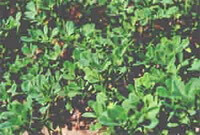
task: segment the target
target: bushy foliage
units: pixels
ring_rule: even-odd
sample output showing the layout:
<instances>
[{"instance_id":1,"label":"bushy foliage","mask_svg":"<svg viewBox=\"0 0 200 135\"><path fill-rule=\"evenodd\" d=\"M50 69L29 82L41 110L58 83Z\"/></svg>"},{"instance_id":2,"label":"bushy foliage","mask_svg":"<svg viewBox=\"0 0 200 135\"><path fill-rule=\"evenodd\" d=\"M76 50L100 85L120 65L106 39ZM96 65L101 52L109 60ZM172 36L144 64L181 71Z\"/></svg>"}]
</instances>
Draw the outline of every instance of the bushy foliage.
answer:
<instances>
[{"instance_id":1,"label":"bushy foliage","mask_svg":"<svg viewBox=\"0 0 200 135\"><path fill-rule=\"evenodd\" d=\"M79 104L78 100L84 101L85 108L87 107L92 108L88 111L82 111L82 117L96 120L95 124L91 125L90 130L98 130L104 128L104 134L130 135L135 134L183 134L194 135L198 132L200 125L200 9L200 2L197 0L55 0L0 0L0 133L6 135L19 134L27 130L33 133L40 130L36 125L44 125L53 130L55 122L51 120L53 113L51 108L58 102L62 101L63 105L58 110L64 115L74 110L74 99ZM58 112L57 120L60 117Z\"/></svg>"}]
</instances>

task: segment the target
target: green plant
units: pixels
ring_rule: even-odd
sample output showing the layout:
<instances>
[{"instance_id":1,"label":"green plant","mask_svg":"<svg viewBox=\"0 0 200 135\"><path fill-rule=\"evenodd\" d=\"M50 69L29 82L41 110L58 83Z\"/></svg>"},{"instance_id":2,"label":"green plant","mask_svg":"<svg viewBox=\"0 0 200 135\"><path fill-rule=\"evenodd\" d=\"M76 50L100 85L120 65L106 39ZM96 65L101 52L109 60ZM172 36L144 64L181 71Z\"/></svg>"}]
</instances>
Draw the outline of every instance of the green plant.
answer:
<instances>
[{"instance_id":1,"label":"green plant","mask_svg":"<svg viewBox=\"0 0 200 135\"><path fill-rule=\"evenodd\" d=\"M83 119L91 122L83 128L87 129L89 124L91 130L97 130L101 131L105 134L117 134L121 135L132 134L198 134L200 105L200 84L200 60L199 21L199 8L200 4L198 0L113 0L109 1L101 0L94 0L78 1L70 0L66 1L62 0L48 0L12 1L4 0L0 2L0 134L21 134L26 130L31 133L36 134L42 130L34 125L46 126L51 132L65 120L66 125L79 110L81 116L76 122Z\"/></svg>"}]
</instances>

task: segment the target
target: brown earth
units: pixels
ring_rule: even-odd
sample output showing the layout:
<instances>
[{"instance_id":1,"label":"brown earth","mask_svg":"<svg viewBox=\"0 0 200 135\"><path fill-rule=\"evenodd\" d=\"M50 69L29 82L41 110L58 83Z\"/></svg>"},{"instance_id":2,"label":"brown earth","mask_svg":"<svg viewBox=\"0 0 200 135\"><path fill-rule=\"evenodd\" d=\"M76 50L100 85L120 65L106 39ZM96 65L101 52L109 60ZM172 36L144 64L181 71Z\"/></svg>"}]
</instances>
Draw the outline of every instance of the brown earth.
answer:
<instances>
[{"instance_id":1,"label":"brown earth","mask_svg":"<svg viewBox=\"0 0 200 135\"><path fill-rule=\"evenodd\" d=\"M57 128L53 131L49 131L48 128L44 127L43 127L41 131L41 135L98 135L102 134L96 131L82 130L68 130L67 126L63 127L65 128L59 128L59 127ZM28 131L26 131L22 134L25 135L32 135L28 133Z\"/></svg>"}]
</instances>

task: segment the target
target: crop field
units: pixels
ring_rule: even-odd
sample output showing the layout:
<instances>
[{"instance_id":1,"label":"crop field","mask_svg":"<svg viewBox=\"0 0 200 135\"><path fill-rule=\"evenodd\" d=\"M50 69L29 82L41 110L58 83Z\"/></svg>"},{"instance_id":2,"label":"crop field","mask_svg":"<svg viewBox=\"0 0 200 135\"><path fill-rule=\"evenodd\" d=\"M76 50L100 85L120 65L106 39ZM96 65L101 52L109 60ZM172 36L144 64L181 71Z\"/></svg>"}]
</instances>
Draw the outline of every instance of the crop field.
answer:
<instances>
[{"instance_id":1,"label":"crop field","mask_svg":"<svg viewBox=\"0 0 200 135\"><path fill-rule=\"evenodd\" d=\"M200 0L0 0L0 135L200 135Z\"/></svg>"}]
</instances>

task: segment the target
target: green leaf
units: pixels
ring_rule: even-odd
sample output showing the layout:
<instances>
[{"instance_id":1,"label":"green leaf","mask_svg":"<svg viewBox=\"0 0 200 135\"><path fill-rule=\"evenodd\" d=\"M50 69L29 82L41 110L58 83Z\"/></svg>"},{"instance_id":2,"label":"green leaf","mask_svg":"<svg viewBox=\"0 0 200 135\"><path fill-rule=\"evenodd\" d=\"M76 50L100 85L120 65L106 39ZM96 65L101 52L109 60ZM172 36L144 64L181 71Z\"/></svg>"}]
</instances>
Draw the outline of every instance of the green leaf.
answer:
<instances>
[{"instance_id":1,"label":"green leaf","mask_svg":"<svg viewBox=\"0 0 200 135\"><path fill-rule=\"evenodd\" d=\"M86 112L82 114L83 117L92 118L96 118L96 115L94 113L90 112Z\"/></svg>"},{"instance_id":2,"label":"green leaf","mask_svg":"<svg viewBox=\"0 0 200 135\"><path fill-rule=\"evenodd\" d=\"M189 44L190 42L188 38L183 40L182 39L181 47L182 45L181 49L185 49Z\"/></svg>"},{"instance_id":3,"label":"green leaf","mask_svg":"<svg viewBox=\"0 0 200 135\"><path fill-rule=\"evenodd\" d=\"M168 123L167 126L170 127L176 127L180 124L176 123Z\"/></svg>"},{"instance_id":4,"label":"green leaf","mask_svg":"<svg viewBox=\"0 0 200 135\"><path fill-rule=\"evenodd\" d=\"M31 1L27 4L26 9L27 9L31 11L35 11L36 10L35 5L36 4L32 1Z\"/></svg>"},{"instance_id":5,"label":"green leaf","mask_svg":"<svg viewBox=\"0 0 200 135\"><path fill-rule=\"evenodd\" d=\"M192 71L200 71L200 60L196 59L195 59L192 64L190 68L187 70Z\"/></svg>"},{"instance_id":6,"label":"green leaf","mask_svg":"<svg viewBox=\"0 0 200 135\"><path fill-rule=\"evenodd\" d=\"M105 112L98 118L99 122L103 125L110 126L119 126L120 124L115 122L111 119L108 117L107 112Z\"/></svg>"},{"instance_id":7,"label":"green leaf","mask_svg":"<svg viewBox=\"0 0 200 135\"><path fill-rule=\"evenodd\" d=\"M4 129L13 127L14 126L16 125L12 125L14 124L10 121L8 121L6 122L0 123L0 129Z\"/></svg>"},{"instance_id":8,"label":"green leaf","mask_svg":"<svg viewBox=\"0 0 200 135\"><path fill-rule=\"evenodd\" d=\"M30 82L31 81L24 81L21 86L22 90L22 91L27 92L25 91L30 91L31 86L32 86Z\"/></svg>"},{"instance_id":9,"label":"green leaf","mask_svg":"<svg viewBox=\"0 0 200 135\"><path fill-rule=\"evenodd\" d=\"M91 107L92 107L98 117L99 116L103 113L105 107L103 106L105 105L97 102L94 102Z\"/></svg>"},{"instance_id":10,"label":"green leaf","mask_svg":"<svg viewBox=\"0 0 200 135\"><path fill-rule=\"evenodd\" d=\"M58 35L59 31L59 29L57 28L55 28L52 30L51 37L52 38Z\"/></svg>"},{"instance_id":11,"label":"green leaf","mask_svg":"<svg viewBox=\"0 0 200 135\"><path fill-rule=\"evenodd\" d=\"M69 98L72 98L76 96L81 94L81 92L77 91L69 91L67 95L68 95Z\"/></svg>"},{"instance_id":12,"label":"green leaf","mask_svg":"<svg viewBox=\"0 0 200 135\"><path fill-rule=\"evenodd\" d=\"M93 24L85 24L82 29L84 35L87 36L95 32L95 25Z\"/></svg>"},{"instance_id":13,"label":"green leaf","mask_svg":"<svg viewBox=\"0 0 200 135\"><path fill-rule=\"evenodd\" d=\"M75 29L74 23L71 21L67 21L65 27L66 31L68 36L72 35L74 33Z\"/></svg>"},{"instance_id":14,"label":"green leaf","mask_svg":"<svg viewBox=\"0 0 200 135\"><path fill-rule=\"evenodd\" d=\"M195 98L196 96L194 95L199 95L200 93L200 78L191 78L188 83L187 83L184 91L184 95L186 100L185 101L190 104L193 105L194 105Z\"/></svg>"},{"instance_id":15,"label":"green leaf","mask_svg":"<svg viewBox=\"0 0 200 135\"><path fill-rule=\"evenodd\" d=\"M30 54L29 55L32 53L29 47L25 46L22 47L22 52L26 55Z\"/></svg>"},{"instance_id":16,"label":"green leaf","mask_svg":"<svg viewBox=\"0 0 200 135\"><path fill-rule=\"evenodd\" d=\"M168 10L167 8L166 15L169 17L176 15L178 13L179 9L177 6L172 6L174 7L170 7Z\"/></svg>"},{"instance_id":17,"label":"green leaf","mask_svg":"<svg viewBox=\"0 0 200 135\"><path fill-rule=\"evenodd\" d=\"M104 94L106 93L100 92L102 93L98 93L96 97L96 100L98 103L105 104L106 101L108 100L106 95Z\"/></svg>"},{"instance_id":18,"label":"green leaf","mask_svg":"<svg viewBox=\"0 0 200 135\"><path fill-rule=\"evenodd\" d=\"M95 124L90 126L90 130L93 131L99 131L102 127L102 125L98 122L99 123L95 123Z\"/></svg>"},{"instance_id":19,"label":"green leaf","mask_svg":"<svg viewBox=\"0 0 200 135\"><path fill-rule=\"evenodd\" d=\"M92 69L85 67L87 68L84 68L85 75L84 79L91 83L96 83L100 81L101 79L101 77L96 70Z\"/></svg>"},{"instance_id":20,"label":"green leaf","mask_svg":"<svg viewBox=\"0 0 200 135\"><path fill-rule=\"evenodd\" d=\"M161 2L159 3L166 4L173 4L174 3L173 0L161 0L163 1L157 0Z\"/></svg>"},{"instance_id":21,"label":"green leaf","mask_svg":"<svg viewBox=\"0 0 200 135\"><path fill-rule=\"evenodd\" d=\"M37 11L35 5L36 4L32 1L30 1L26 6L27 11L25 13L26 18L33 20L34 20L36 15L37 15Z\"/></svg>"},{"instance_id":22,"label":"green leaf","mask_svg":"<svg viewBox=\"0 0 200 135\"><path fill-rule=\"evenodd\" d=\"M126 120L127 119L127 115L125 110L123 110L125 109L120 106L114 105L116 106L112 106L114 107L108 109L107 112L109 118L115 121L118 121L120 123Z\"/></svg>"},{"instance_id":23,"label":"green leaf","mask_svg":"<svg viewBox=\"0 0 200 135\"><path fill-rule=\"evenodd\" d=\"M13 95L12 96L16 94L17 92L16 93L17 87L16 83L13 83L12 87L7 91L9 92Z\"/></svg>"},{"instance_id":24,"label":"green leaf","mask_svg":"<svg viewBox=\"0 0 200 135\"><path fill-rule=\"evenodd\" d=\"M31 42L36 41L30 37L24 36L22 36L21 39L22 41L27 42Z\"/></svg>"},{"instance_id":25,"label":"green leaf","mask_svg":"<svg viewBox=\"0 0 200 135\"><path fill-rule=\"evenodd\" d=\"M43 31L46 36L48 33L48 26L46 24L43 28Z\"/></svg>"},{"instance_id":26,"label":"green leaf","mask_svg":"<svg viewBox=\"0 0 200 135\"><path fill-rule=\"evenodd\" d=\"M123 101L122 106L127 112L131 109L136 109L138 104L139 104L140 100L140 98L136 95L134 94L136 93L130 93L129 96L129 98Z\"/></svg>"},{"instance_id":27,"label":"green leaf","mask_svg":"<svg viewBox=\"0 0 200 135\"><path fill-rule=\"evenodd\" d=\"M45 114L45 113L49 107L49 105L45 106L44 106L39 109L40 113Z\"/></svg>"},{"instance_id":28,"label":"green leaf","mask_svg":"<svg viewBox=\"0 0 200 135\"><path fill-rule=\"evenodd\" d=\"M158 87L157 87L156 91L158 95L162 97L166 97L169 98L170 96L170 91L169 91L164 87L160 86Z\"/></svg>"},{"instance_id":29,"label":"green leaf","mask_svg":"<svg viewBox=\"0 0 200 135\"><path fill-rule=\"evenodd\" d=\"M95 112L97 116L100 116L103 112L106 107L107 96L103 93L101 92L102 93L97 93L96 99L96 103L95 101L89 101L89 103L88 103L91 108L92 106L92 108Z\"/></svg>"},{"instance_id":30,"label":"green leaf","mask_svg":"<svg viewBox=\"0 0 200 135\"><path fill-rule=\"evenodd\" d=\"M154 128L158 125L159 121L157 118L154 118L149 121L151 121L149 125L146 126L146 124L144 127L149 129L153 129Z\"/></svg>"}]
</instances>

